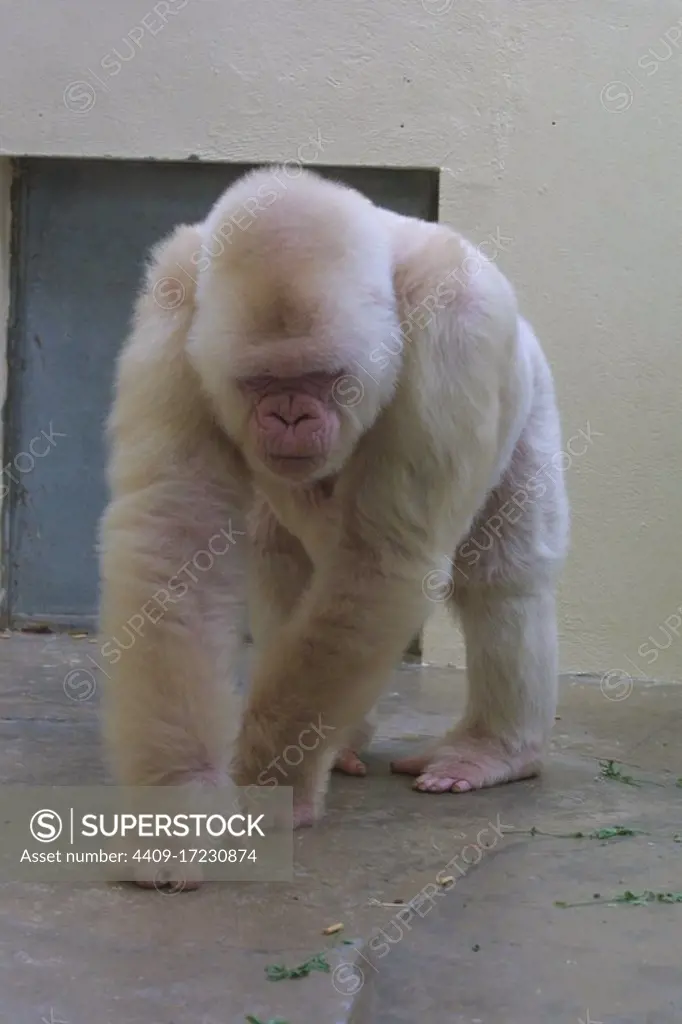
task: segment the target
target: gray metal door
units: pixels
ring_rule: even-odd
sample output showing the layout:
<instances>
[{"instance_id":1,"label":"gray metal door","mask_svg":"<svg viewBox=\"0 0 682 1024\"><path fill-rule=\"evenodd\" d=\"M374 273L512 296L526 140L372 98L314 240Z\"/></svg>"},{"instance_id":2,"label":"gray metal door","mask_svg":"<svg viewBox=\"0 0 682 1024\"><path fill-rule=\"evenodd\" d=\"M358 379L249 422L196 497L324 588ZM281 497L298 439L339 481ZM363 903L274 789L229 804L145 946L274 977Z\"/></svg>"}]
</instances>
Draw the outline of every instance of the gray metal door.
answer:
<instances>
[{"instance_id":1,"label":"gray metal door","mask_svg":"<svg viewBox=\"0 0 682 1024\"><path fill-rule=\"evenodd\" d=\"M6 621L16 625L39 621L52 626L82 627L95 623L98 597L96 543L97 524L105 503L103 427L110 403L114 361L128 325L147 250L178 223L202 219L221 192L249 168L244 165L35 159L18 162L13 199L13 268L8 393L5 415L3 490L3 559ZM357 187L374 200L403 213L437 219L437 171L321 168L320 172Z\"/></svg>"}]
</instances>

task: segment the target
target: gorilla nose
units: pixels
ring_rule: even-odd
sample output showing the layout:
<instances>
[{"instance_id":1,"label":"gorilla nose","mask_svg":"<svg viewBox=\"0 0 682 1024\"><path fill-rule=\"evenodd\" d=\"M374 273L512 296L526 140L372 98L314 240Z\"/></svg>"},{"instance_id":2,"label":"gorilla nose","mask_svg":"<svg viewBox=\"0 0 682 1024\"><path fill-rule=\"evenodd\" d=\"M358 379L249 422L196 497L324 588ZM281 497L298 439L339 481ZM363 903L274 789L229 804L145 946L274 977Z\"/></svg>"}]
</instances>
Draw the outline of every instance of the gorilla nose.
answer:
<instances>
[{"instance_id":1,"label":"gorilla nose","mask_svg":"<svg viewBox=\"0 0 682 1024\"><path fill-rule=\"evenodd\" d=\"M295 427L304 422L314 418L311 414L307 413L299 414L292 411L284 412L273 412L269 414L270 421L289 427Z\"/></svg>"}]
</instances>

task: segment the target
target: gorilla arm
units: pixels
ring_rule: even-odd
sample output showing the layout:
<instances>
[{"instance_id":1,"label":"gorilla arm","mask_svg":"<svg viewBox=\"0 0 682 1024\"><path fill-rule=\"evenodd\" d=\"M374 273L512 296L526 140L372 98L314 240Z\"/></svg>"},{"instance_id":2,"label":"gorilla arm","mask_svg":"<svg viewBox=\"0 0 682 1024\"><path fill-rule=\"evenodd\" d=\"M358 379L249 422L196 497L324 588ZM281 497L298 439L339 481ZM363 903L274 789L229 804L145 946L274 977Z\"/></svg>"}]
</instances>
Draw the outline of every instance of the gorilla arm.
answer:
<instances>
[{"instance_id":1,"label":"gorilla arm","mask_svg":"<svg viewBox=\"0 0 682 1024\"><path fill-rule=\"evenodd\" d=\"M288 769L281 784L294 786L295 823L310 825L321 812L330 766L341 739L371 708L407 643L422 625L427 611L422 582L426 573L445 564L493 485L502 460L508 456L508 438L518 413L521 376L518 372L516 305L512 291L499 271L483 260L478 275L452 291L422 329L406 318L410 310L426 305L440 284L460 268L467 253L458 237L446 230L429 228L425 241L397 266L396 285L407 336L399 385L392 401L360 443L339 477L338 492L342 522L338 543L317 558L311 584L291 619L284 624L257 661L249 702L237 746L234 768L237 785L262 784L274 761L283 757ZM314 728L321 741L313 749L300 738ZM288 748L301 752L288 758Z\"/></svg>"},{"instance_id":2,"label":"gorilla arm","mask_svg":"<svg viewBox=\"0 0 682 1024\"><path fill-rule=\"evenodd\" d=\"M201 244L195 228L183 226L157 247L135 313L133 329L119 359L115 399L109 423L110 456L108 474L111 498L101 525L101 652L109 666L104 694L104 732L116 781L126 785L170 784L195 779L217 781L225 770L230 733L234 736L237 718L228 686L241 636L243 613L243 531L241 512L248 486L237 452L209 418L195 375L185 358L185 346L194 311L193 255Z\"/></svg>"}]
</instances>

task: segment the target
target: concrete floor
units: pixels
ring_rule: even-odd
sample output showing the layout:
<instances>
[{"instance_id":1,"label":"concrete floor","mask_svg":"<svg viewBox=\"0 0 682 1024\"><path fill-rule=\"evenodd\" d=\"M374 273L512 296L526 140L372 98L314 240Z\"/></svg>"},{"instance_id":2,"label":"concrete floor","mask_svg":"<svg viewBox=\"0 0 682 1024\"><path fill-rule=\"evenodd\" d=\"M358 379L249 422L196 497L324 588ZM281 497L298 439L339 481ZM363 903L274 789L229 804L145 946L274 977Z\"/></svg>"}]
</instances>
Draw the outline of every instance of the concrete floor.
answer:
<instances>
[{"instance_id":1,"label":"concrete floor","mask_svg":"<svg viewBox=\"0 0 682 1024\"><path fill-rule=\"evenodd\" d=\"M564 678L552 760L543 778L474 794L435 796L413 793L408 779L388 775L387 760L444 730L463 703L463 675L447 670L409 668L396 672L369 760L371 773L365 781L334 776L328 816L319 828L296 834L296 876L293 884L212 884L197 892L169 896L125 886L0 883L0 1023L9 1024L243 1024L248 1013L265 1023L276 1017L291 1024L385 1024L447 1021L458 1024L678 1024L682 1021L682 904L633 906L599 903L626 890L682 891L682 790L675 783L681 773L682 685L640 684L621 701L608 700L593 678ZM102 780L96 726L97 692L64 680L92 651L85 639L15 636L0 642L0 780L6 783L90 785ZM295 964L328 946L332 972L290 981L268 982L263 968L271 963ZM524 828L571 834L619 824L643 829L650 834L607 841L527 835ZM600 757L624 761L641 786L597 778ZM321 930L339 920L352 947L324 937ZM589 903L584 907L558 908L556 901ZM500 834L480 832L491 824L507 826ZM457 881L440 887L444 872Z\"/></svg>"}]
</instances>

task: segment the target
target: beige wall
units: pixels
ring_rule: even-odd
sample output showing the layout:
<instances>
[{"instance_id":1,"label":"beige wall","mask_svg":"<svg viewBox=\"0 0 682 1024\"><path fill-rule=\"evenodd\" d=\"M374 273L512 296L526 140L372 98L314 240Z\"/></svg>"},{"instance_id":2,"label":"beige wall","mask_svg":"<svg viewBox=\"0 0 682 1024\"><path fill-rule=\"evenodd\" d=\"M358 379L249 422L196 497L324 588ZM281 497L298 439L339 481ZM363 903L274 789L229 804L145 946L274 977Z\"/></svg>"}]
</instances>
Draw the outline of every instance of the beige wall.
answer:
<instances>
[{"instance_id":1,"label":"beige wall","mask_svg":"<svg viewBox=\"0 0 682 1024\"><path fill-rule=\"evenodd\" d=\"M0 116L0 153L239 160L310 159L312 138L323 163L442 167L442 215L479 243L496 238L499 262L518 287L526 313L539 330L555 369L567 439L584 431L592 438L587 446L574 442L568 473L574 509L574 547L561 594L562 665L566 669L610 669L682 679L682 639L654 658L637 652L651 634L665 642L664 619L676 630L682 591L678 539L682 510L680 404L682 364L679 258L682 210L682 135L680 128L682 5L674 0L417 0L329 1L220 0L119 0L119 4L0 0L0 61L3 101ZM436 622L427 630L427 659L461 661L460 646Z\"/></svg>"}]
</instances>

